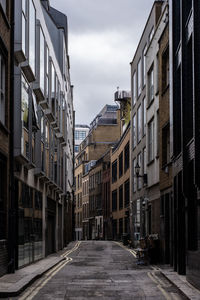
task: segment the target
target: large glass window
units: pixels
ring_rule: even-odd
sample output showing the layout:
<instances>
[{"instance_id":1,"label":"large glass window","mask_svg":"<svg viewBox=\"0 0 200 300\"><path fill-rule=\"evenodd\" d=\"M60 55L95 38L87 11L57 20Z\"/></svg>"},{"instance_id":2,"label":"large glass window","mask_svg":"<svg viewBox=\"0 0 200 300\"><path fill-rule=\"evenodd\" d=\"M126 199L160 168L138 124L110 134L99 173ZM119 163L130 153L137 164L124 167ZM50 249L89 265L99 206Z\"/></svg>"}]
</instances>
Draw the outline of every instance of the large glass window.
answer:
<instances>
[{"instance_id":1,"label":"large glass window","mask_svg":"<svg viewBox=\"0 0 200 300\"><path fill-rule=\"evenodd\" d=\"M142 74L141 70L142 72L141 66L142 68L141 60L140 58L137 66L137 70L138 82L138 90L137 88L138 92L138 98L141 93L142 85Z\"/></svg>"},{"instance_id":2,"label":"large glass window","mask_svg":"<svg viewBox=\"0 0 200 300\"><path fill-rule=\"evenodd\" d=\"M47 46L46 48L46 97L48 100L49 96L49 50Z\"/></svg>"},{"instance_id":3,"label":"large glass window","mask_svg":"<svg viewBox=\"0 0 200 300\"><path fill-rule=\"evenodd\" d=\"M25 56L26 54L26 37L27 21L27 2L26 0L22 0L22 50L24 54Z\"/></svg>"},{"instance_id":4,"label":"large glass window","mask_svg":"<svg viewBox=\"0 0 200 300\"><path fill-rule=\"evenodd\" d=\"M28 84L23 76L22 77L21 98L21 112L22 130L22 141L21 139L22 146L21 144L22 153L24 156L29 157L29 141L28 137L29 121L29 88Z\"/></svg>"},{"instance_id":5,"label":"large glass window","mask_svg":"<svg viewBox=\"0 0 200 300\"><path fill-rule=\"evenodd\" d=\"M133 150L136 146L136 113L133 117L132 122L132 142Z\"/></svg>"},{"instance_id":6,"label":"large glass window","mask_svg":"<svg viewBox=\"0 0 200 300\"><path fill-rule=\"evenodd\" d=\"M144 98L142 103L143 115L143 137L146 133L146 98Z\"/></svg>"},{"instance_id":7,"label":"large glass window","mask_svg":"<svg viewBox=\"0 0 200 300\"><path fill-rule=\"evenodd\" d=\"M154 118L153 120L149 122L148 127L148 158L149 162L153 160L154 158Z\"/></svg>"},{"instance_id":8,"label":"large glass window","mask_svg":"<svg viewBox=\"0 0 200 300\"><path fill-rule=\"evenodd\" d=\"M129 189L130 191L129 184L129 180L127 180L124 185L124 189L125 203L125 207L129 207L130 198L130 194Z\"/></svg>"},{"instance_id":9,"label":"large glass window","mask_svg":"<svg viewBox=\"0 0 200 300\"><path fill-rule=\"evenodd\" d=\"M127 169L129 169L129 150L130 152L129 146L129 142L128 142L125 147L124 150L124 170L126 173Z\"/></svg>"},{"instance_id":10,"label":"large glass window","mask_svg":"<svg viewBox=\"0 0 200 300\"><path fill-rule=\"evenodd\" d=\"M33 262L42 258L43 256L42 228L42 196L41 192L34 190L25 184L20 182L19 181L18 186L19 195L18 193L18 208L19 206L18 215L18 259L19 267L29 264Z\"/></svg>"},{"instance_id":11,"label":"large glass window","mask_svg":"<svg viewBox=\"0 0 200 300\"><path fill-rule=\"evenodd\" d=\"M40 87L44 93L45 74L45 41L43 32L41 28L40 29Z\"/></svg>"},{"instance_id":12,"label":"large glass window","mask_svg":"<svg viewBox=\"0 0 200 300\"><path fill-rule=\"evenodd\" d=\"M29 3L29 63L34 74L35 74L35 49L36 31L36 13L35 8L33 4L32 0L30 0Z\"/></svg>"},{"instance_id":13,"label":"large glass window","mask_svg":"<svg viewBox=\"0 0 200 300\"><path fill-rule=\"evenodd\" d=\"M117 160L115 160L112 164L112 183L113 183L117 181Z\"/></svg>"},{"instance_id":14,"label":"large glass window","mask_svg":"<svg viewBox=\"0 0 200 300\"><path fill-rule=\"evenodd\" d=\"M136 176L135 171L136 163L136 159L133 159L132 164L132 173L133 183L132 187L133 193L136 192Z\"/></svg>"},{"instance_id":15,"label":"large glass window","mask_svg":"<svg viewBox=\"0 0 200 300\"><path fill-rule=\"evenodd\" d=\"M142 73L143 87L145 86L146 82L146 55L147 45L145 45L143 52L143 62Z\"/></svg>"},{"instance_id":16,"label":"large glass window","mask_svg":"<svg viewBox=\"0 0 200 300\"><path fill-rule=\"evenodd\" d=\"M136 70L133 75L132 82L132 105L134 106L136 102L137 94L137 85Z\"/></svg>"},{"instance_id":17,"label":"large glass window","mask_svg":"<svg viewBox=\"0 0 200 300\"><path fill-rule=\"evenodd\" d=\"M149 71L148 74L148 91L149 103L153 100L154 96L154 71L153 66L152 66Z\"/></svg>"},{"instance_id":18,"label":"large glass window","mask_svg":"<svg viewBox=\"0 0 200 300\"><path fill-rule=\"evenodd\" d=\"M142 135L142 109L141 104L138 108L137 115L137 142L139 143L141 141Z\"/></svg>"},{"instance_id":19,"label":"large glass window","mask_svg":"<svg viewBox=\"0 0 200 300\"><path fill-rule=\"evenodd\" d=\"M123 183L119 188L119 209L123 209Z\"/></svg>"},{"instance_id":20,"label":"large glass window","mask_svg":"<svg viewBox=\"0 0 200 300\"><path fill-rule=\"evenodd\" d=\"M112 193L112 211L116 211L117 209L117 190L114 190Z\"/></svg>"},{"instance_id":21,"label":"large glass window","mask_svg":"<svg viewBox=\"0 0 200 300\"><path fill-rule=\"evenodd\" d=\"M140 168L141 171L142 169L142 156L140 152L138 155L137 162ZM137 188L140 189L142 188L142 177L138 177L137 180Z\"/></svg>"},{"instance_id":22,"label":"large glass window","mask_svg":"<svg viewBox=\"0 0 200 300\"><path fill-rule=\"evenodd\" d=\"M4 125L5 123L5 62L0 52L0 120Z\"/></svg>"},{"instance_id":23,"label":"large glass window","mask_svg":"<svg viewBox=\"0 0 200 300\"><path fill-rule=\"evenodd\" d=\"M120 178L123 174L123 152L121 152L119 156L119 176Z\"/></svg>"}]
</instances>

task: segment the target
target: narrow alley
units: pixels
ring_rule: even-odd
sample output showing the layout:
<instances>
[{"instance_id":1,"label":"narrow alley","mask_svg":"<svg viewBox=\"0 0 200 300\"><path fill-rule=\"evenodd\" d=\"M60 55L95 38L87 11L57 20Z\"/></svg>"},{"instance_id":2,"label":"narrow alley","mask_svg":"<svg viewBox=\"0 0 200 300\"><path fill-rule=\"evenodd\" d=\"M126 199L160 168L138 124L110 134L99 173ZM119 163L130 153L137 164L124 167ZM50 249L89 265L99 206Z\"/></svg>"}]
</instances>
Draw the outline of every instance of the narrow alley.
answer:
<instances>
[{"instance_id":1,"label":"narrow alley","mask_svg":"<svg viewBox=\"0 0 200 300\"><path fill-rule=\"evenodd\" d=\"M154 299L158 300L167 299L185 299L173 285L158 271L148 266L141 266L137 265L137 260L128 249L124 248L121 244L109 241L85 241L78 244L71 253L67 255L67 260L60 266L56 267L44 276L45 277L37 281L30 287L17 299L21 300L30 299L40 299L44 300L49 299L66 299L70 300L75 299L113 299L117 300L124 299Z\"/></svg>"}]
</instances>

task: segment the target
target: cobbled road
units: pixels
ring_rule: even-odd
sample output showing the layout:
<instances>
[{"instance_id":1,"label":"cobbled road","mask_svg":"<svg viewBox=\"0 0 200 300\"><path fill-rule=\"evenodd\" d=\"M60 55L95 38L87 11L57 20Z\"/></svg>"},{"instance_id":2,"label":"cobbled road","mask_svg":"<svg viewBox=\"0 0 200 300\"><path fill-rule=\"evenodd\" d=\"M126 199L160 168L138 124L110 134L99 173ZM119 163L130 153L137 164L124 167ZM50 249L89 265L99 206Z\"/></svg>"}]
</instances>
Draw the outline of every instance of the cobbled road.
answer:
<instances>
[{"instance_id":1,"label":"cobbled road","mask_svg":"<svg viewBox=\"0 0 200 300\"><path fill-rule=\"evenodd\" d=\"M117 300L124 299L153 299L157 300L168 299L186 299L180 295L177 289L168 282L160 272L154 270L149 266L141 266L137 265L137 261L131 253L117 243L110 241L83 241L76 250L68 255L69 259L68 263L60 267L48 276L47 275L38 282L37 281L17 299L23 300L26 299L42 300L53 299L51 300L64 299L70 300L91 299L113 299Z\"/></svg>"}]
</instances>

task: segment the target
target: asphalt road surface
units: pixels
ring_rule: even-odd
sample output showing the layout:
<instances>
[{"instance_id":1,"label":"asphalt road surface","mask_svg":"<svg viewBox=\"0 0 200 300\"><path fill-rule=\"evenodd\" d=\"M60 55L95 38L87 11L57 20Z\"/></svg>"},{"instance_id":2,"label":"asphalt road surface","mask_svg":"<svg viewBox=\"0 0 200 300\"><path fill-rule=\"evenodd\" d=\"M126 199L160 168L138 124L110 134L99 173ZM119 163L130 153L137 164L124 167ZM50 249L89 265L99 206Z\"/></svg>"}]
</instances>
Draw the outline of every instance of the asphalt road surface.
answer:
<instances>
[{"instance_id":1,"label":"asphalt road surface","mask_svg":"<svg viewBox=\"0 0 200 300\"><path fill-rule=\"evenodd\" d=\"M176 300L185 298L179 294L179 291L157 270L149 266L143 266L137 265L137 260L130 251L122 247L117 243L110 241L83 241L70 253L66 253L67 260L53 269L27 289L22 295L17 298L20 300L30 299L38 300L36 299L45 300L50 299L54 300L61 299L72 300L89 299L112 299L116 300L127 299L153 299L157 300L168 299L172 299Z\"/></svg>"}]
</instances>

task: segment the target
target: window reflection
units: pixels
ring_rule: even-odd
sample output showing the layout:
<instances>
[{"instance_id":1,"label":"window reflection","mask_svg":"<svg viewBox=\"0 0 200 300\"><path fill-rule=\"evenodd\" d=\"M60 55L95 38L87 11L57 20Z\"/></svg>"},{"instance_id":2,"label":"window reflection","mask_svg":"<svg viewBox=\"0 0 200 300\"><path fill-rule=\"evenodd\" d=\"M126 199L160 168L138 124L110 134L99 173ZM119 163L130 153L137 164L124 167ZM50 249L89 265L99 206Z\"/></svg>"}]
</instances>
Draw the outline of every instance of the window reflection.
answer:
<instances>
[{"instance_id":1,"label":"window reflection","mask_svg":"<svg viewBox=\"0 0 200 300\"><path fill-rule=\"evenodd\" d=\"M29 187L29 186L21 182L18 182L18 188L19 192L18 197L19 210L18 213L19 217L18 222L18 237L19 235L18 244L18 257L19 267L29 264L42 258L43 256L42 228L42 193Z\"/></svg>"},{"instance_id":2,"label":"window reflection","mask_svg":"<svg viewBox=\"0 0 200 300\"><path fill-rule=\"evenodd\" d=\"M31 67L34 74L35 74L35 38L36 18L36 14L34 6L32 1L30 0L29 3L29 63Z\"/></svg>"},{"instance_id":3,"label":"window reflection","mask_svg":"<svg viewBox=\"0 0 200 300\"><path fill-rule=\"evenodd\" d=\"M44 92L44 88L45 76L45 68L44 63L45 61L44 62L45 57L44 59L45 49L45 42L44 35L42 31L42 29L40 29L40 86L43 92Z\"/></svg>"},{"instance_id":4,"label":"window reflection","mask_svg":"<svg viewBox=\"0 0 200 300\"><path fill-rule=\"evenodd\" d=\"M22 130L22 141L21 139L22 146L21 144L22 153L23 155L28 157L28 139L29 121L29 87L24 77L22 75L22 79L21 96L21 112Z\"/></svg>"}]
</instances>

